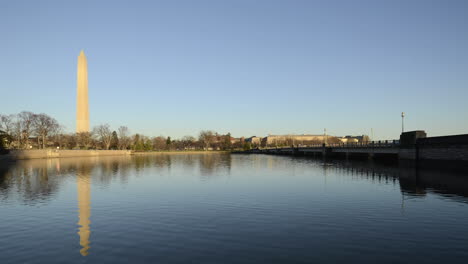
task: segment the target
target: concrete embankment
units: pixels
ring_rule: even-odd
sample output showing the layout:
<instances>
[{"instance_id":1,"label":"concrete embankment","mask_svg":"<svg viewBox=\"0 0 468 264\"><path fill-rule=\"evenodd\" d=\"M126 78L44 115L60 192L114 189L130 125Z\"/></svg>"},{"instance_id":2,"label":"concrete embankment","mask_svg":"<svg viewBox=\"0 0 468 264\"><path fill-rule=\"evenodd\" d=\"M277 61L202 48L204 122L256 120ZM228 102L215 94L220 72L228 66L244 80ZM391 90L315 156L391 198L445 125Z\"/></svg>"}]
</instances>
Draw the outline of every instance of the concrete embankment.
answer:
<instances>
[{"instance_id":1,"label":"concrete embankment","mask_svg":"<svg viewBox=\"0 0 468 264\"><path fill-rule=\"evenodd\" d=\"M198 154L231 153L226 151L166 151L158 152L154 151L148 152L136 152L129 150L63 150L46 149L42 150L10 150L8 154L0 155L0 161L5 160L17 160L32 159L55 158L85 157L107 156L130 155L150 155L173 154Z\"/></svg>"},{"instance_id":2,"label":"concrete embankment","mask_svg":"<svg viewBox=\"0 0 468 264\"><path fill-rule=\"evenodd\" d=\"M228 151L144 151L142 152L132 152L132 155L152 155L171 154L221 154L219 153L223 154L232 153Z\"/></svg>"},{"instance_id":3,"label":"concrete embankment","mask_svg":"<svg viewBox=\"0 0 468 264\"><path fill-rule=\"evenodd\" d=\"M11 160L30 159L53 158L81 157L109 156L126 155L131 155L133 151L123 150L63 150L45 149L43 150L11 150L8 154L0 156L0 160Z\"/></svg>"}]
</instances>

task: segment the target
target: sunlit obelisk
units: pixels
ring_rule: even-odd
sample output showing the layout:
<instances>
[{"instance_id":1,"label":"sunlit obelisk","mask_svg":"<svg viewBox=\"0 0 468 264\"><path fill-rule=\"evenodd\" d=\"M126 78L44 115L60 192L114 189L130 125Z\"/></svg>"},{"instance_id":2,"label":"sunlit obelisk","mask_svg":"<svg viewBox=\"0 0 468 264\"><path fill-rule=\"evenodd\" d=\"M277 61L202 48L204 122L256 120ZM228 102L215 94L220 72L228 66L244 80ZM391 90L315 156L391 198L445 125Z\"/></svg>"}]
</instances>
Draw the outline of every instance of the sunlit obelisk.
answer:
<instances>
[{"instance_id":1,"label":"sunlit obelisk","mask_svg":"<svg viewBox=\"0 0 468 264\"><path fill-rule=\"evenodd\" d=\"M83 49L78 57L77 74L77 110L76 131L77 133L84 132L89 132L89 116L88 93L88 81L87 64L87 60Z\"/></svg>"}]
</instances>

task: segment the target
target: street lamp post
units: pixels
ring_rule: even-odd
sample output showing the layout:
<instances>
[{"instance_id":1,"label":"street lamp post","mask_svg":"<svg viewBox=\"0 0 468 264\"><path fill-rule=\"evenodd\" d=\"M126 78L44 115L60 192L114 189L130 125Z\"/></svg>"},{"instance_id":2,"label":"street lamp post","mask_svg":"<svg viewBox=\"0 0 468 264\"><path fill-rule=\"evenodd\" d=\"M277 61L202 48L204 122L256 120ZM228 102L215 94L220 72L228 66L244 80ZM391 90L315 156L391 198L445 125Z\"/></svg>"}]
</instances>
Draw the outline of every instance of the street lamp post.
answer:
<instances>
[{"instance_id":1,"label":"street lamp post","mask_svg":"<svg viewBox=\"0 0 468 264\"><path fill-rule=\"evenodd\" d=\"M403 112L401 113L402 121L402 134L404 131L404 121L405 113Z\"/></svg>"}]
</instances>

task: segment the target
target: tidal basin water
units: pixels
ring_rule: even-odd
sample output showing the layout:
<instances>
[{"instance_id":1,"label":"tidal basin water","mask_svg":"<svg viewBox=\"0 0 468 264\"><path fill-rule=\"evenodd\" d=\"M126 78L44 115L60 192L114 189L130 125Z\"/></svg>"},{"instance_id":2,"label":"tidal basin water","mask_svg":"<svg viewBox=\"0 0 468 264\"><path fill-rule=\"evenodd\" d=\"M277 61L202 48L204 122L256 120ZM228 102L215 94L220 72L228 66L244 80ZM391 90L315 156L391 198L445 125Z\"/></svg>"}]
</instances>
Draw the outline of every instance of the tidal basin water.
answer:
<instances>
[{"instance_id":1,"label":"tidal basin water","mask_svg":"<svg viewBox=\"0 0 468 264\"><path fill-rule=\"evenodd\" d=\"M264 263L468 263L468 174L429 170L417 171L392 165L380 165L368 162L325 161L315 159L260 155L199 154L163 154L159 155L26 160L0 166L0 263Z\"/></svg>"}]
</instances>

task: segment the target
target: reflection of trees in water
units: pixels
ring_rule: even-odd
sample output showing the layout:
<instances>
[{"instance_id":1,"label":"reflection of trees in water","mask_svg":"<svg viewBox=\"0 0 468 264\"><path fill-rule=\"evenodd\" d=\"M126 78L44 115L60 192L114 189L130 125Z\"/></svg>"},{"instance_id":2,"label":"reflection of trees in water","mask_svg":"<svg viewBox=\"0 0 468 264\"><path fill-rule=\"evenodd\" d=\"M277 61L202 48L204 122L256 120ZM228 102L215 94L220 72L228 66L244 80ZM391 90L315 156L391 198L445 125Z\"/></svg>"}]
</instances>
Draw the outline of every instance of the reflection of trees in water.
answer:
<instances>
[{"instance_id":1,"label":"reflection of trees in water","mask_svg":"<svg viewBox=\"0 0 468 264\"><path fill-rule=\"evenodd\" d=\"M132 158L132 162L136 171L139 171L145 168L153 167L160 168L170 168L171 164L171 155L157 154L151 154L149 155L136 155Z\"/></svg>"},{"instance_id":2,"label":"reflection of trees in water","mask_svg":"<svg viewBox=\"0 0 468 264\"><path fill-rule=\"evenodd\" d=\"M197 156L189 154L185 154L187 155L179 155L179 156L177 160L178 162L179 160L183 167L187 169L192 169L195 165L198 158Z\"/></svg>"},{"instance_id":3,"label":"reflection of trees in water","mask_svg":"<svg viewBox=\"0 0 468 264\"><path fill-rule=\"evenodd\" d=\"M132 162L134 166L133 166L134 168L137 172L141 170L150 164L150 158L146 156L142 156L138 155L134 157L133 156Z\"/></svg>"},{"instance_id":4,"label":"reflection of trees in water","mask_svg":"<svg viewBox=\"0 0 468 264\"><path fill-rule=\"evenodd\" d=\"M221 158L223 168L225 168L226 169L228 173L230 173L232 165L232 156L229 154L224 154L222 160Z\"/></svg>"},{"instance_id":5,"label":"reflection of trees in water","mask_svg":"<svg viewBox=\"0 0 468 264\"><path fill-rule=\"evenodd\" d=\"M280 169L289 169L295 166L291 166L292 163L296 163L300 162L300 158L291 157L289 156L267 155L235 155L234 164L236 166L245 166L245 164L249 164L252 169L258 169L262 170L266 168L267 169L272 171ZM310 159L308 159L307 162L310 166Z\"/></svg>"},{"instance_id":6,"label":"reflection of trees in water","mask_svg":"<svg viewBox=\"0 0 468 264\"><path fill-rule=\"evenodd\" d=\"M205 154L196 155L199 159L199 169L202 177L207 176L208 178L219 175L219 173L225 171L228 173L230 172L232 160L230 154L214 154L209 153Z\"/></svg>"},{"instance_id":7,"label":"reflection of trees in water","mask_svg":"<svg viewBox=\"0 0 468 264\"><path fill-rule=\"evenodd\" d=\"M57 175L57 168L54 162L41 159L28 163L18 162L2 166L0 178L0 198L5 199L9 198L12 196L19 195L18 199L23 201L28 204L35 204L40 201L45 200L58 191L61 180Z\"/></svg>"},{"instance_id":8,"label":"reflection of trees in water","mask_svg":"<svg viewBox=\"0 0 468 264\"><path fill-rule=\"evenodd\" d=\"M124 184L128 183L128 181L130 177L132 169L132 165L131 161L127 161L129 162L119 163L119 165L115 174L113 175L119 175L120 182Z\"/></svg>"},{"instance_id":9,"label":"reflection of trees in water","mask_svg":"<svg viewBox=\"0 0 468 264\"><path fill-rule=\"evenodd\" d=\"M118 179L122 182L127 182L132 166L132 162L131 157L125 156L120 156L116 157L104 157L74 158L52 159L36 159L19 161L7 164L2 164L0 171L0 199L10 199L19 195L19 199L24 201L30 204L34 204L48 198L55 193L59 191L61 185L70 177L75 177L81 171L88 171L90 176L97 183L102 185L109 184L113 180Z\"/></svg>"},{"instance_id":10,"label":"reflection of trees in water","mask_svg":"<svg viewBox=\"0 0 468 264\"><path fill-rule=\"evenodd\" d=\"M92 165L93 167L93 177L101 186L106 186L116 179L120 179L121 182L125 183L128 181L129 173L129 169L132 165L131 157L125 156L118 156L114 157L101 157L94 161Z\"/></svg>"},{"instance_id":11,"label":"reflection of trees in water","mask_svg":"<svg viewBox=\"0 0 468 264\"><path fill-rule=\"evenodd\" d=\"M192 170L198 163L198 167L202 176L211 176L216 174L222 170L230 171L232 161L230 154L210 153L197 154L177 153L166 154L162 153L161 154L143 155L137 155L132 157L135 170L139 171L145 168L153 167L166 170L170 170L173 164L177 164L177 166L181 166L184 170Z\"/></svg>"},{"instance_id":12,"label":"reflection of trees in water","mask_svg":"<svg viewBox=\"0 0 468 264\"><path fill-rule=\"evenodd\" d=\"M199 165L200 171L202 175L211 175L214 173L216 164L217 157L213 155L209 154L205 154L207 155L201 155L199 161Z\"/></svg>"},{"instance_id":13,"label":"reflection of trees in water","mask_svg":"<svg viewBox=\"0 0 468 264\"><path fill-rule=\"evenodd\" d=\"M212 176L230 171L232 161L230 154L169 154L147 155L123 156L94 157L74 158L48 159L36 159L19 161L6 164L2 163L0 167L0 199L11 199L17 197L29 204L34 204L48 198L59 191L60 187L68 178L77 176L81 171L87 171L93 183L103 187L110 185L113 181L118 180L122 183L127 183L131 175L138 175L136 172L140 171L146 168L156 168L168 170L175 164L187 170L195 170L198 168L202 176Z\"/></svg>"},{"instance_id":14,"label":"reflection of trees in water","mask_svg":"<svg viewBox=\"0 0 468 264\"><path fill-rule=\"evenodd\" d=\"M10 186L12 185L12 181L13 181L10 170L10 167L14 165L15 164L9 163L7 164L0 164L0 199L4 199L8 197L10 192L12 191Z\"/></svg>"},{"instance_id":15,"label":"reflection of trees in water","mask_svg":"<svg viewBox=\"0 0 468 264\"><path fill-rule=\"evenodd\" d=\"M231 167L231 158L230 154L209 153L203 154L187 154L183 153L175 154L168 154L160 153L162 154L142 155L137 155L132 157L135 170L139 171L145 168L153 167L166 170L170 170L173 164L177 164L177 166L182 166L183 169L190 170L194 168L198 164L199 169L202 176L208 176L216 174L221 170L225 170L229 171Z\"/></svg>"},{"instance_id":16,"label":"reflection of trees in water","mask_svg":"<svg viewBox=\"0 0 468 264\"><path fill-rule=\"evenodd\" d=\"M166 162L168 170L172 169L171 168L172 163L171 162L172 156L168 155L166 155Z\"/></svg>"}]
</instances>

